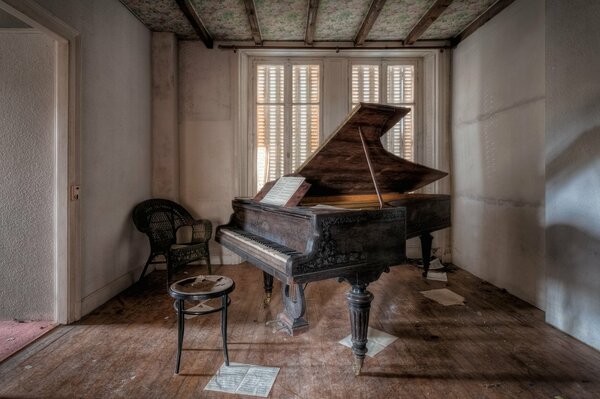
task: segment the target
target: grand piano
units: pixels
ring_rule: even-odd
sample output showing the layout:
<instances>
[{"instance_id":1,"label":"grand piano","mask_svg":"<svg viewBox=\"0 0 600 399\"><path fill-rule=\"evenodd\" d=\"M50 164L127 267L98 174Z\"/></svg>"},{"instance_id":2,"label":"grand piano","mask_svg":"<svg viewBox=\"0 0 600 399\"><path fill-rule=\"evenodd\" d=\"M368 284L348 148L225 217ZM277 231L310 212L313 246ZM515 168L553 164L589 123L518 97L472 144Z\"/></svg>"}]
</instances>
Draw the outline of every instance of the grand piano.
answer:
<instances>
[{"instance_id":1,"label":"grand piano","mask_svg":"<svg viewBox=\"0 0 600 399\"><path fill-rule=\"evenodd\" d=\"M216 241L262 270L264 274L265 290L269 299L275 277L282 282L283 311L277 315L278 322L291 334L306 327L304 289L305 283L332 278L347 282L352 286L347 294L352 336L353 366L355 374L359 374L365 358L370 305L374 295L366 289L370 282L375 281L392 266L402 264L406 259L406 239L420 236L425 276L429 265L432 239L431 232L450 226L450 197L446 195L418 194L414 191L447 175L443 172L407 161L388 152L382 146L381 137L411 110L407 108L376 104L360 103L336 130L291 176L305 178L304 182L284 206L272 205L263 201L276 182L270 182L252 199L235 198L232 203L233 211L230 222L217 228Z\"/></svg>"}]
</instances>

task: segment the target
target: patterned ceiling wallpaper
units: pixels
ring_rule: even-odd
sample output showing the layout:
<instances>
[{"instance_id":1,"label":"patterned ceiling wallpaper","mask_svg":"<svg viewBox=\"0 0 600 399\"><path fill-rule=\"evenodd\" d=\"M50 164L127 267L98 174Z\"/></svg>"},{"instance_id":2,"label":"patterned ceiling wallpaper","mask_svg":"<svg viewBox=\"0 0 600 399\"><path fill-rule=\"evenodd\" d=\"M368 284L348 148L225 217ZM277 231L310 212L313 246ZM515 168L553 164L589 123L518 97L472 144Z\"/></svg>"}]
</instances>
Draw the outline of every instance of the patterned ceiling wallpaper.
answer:
<instances>
[{"instance_id":1,"label":"patterned ceiling wallpaper","mask_svg":"<svg viewBox=\"0 0 600 399\"><path fill-rule=\"evenodd\" d=\"M300 41L304 40L307 18L308 0L254 0L259 23L263 40L281 40ZM315 41L353 41L369 8L372 0L320 0L316 24ZM243 0L190 0L207 29L215 40L228 41L252 41L252 35ZM387 0L379 16L369 34L366 40L403 40L435 0ZM154 31L166 31L175 32L182 39L197 39L196 33L179 8L175 0L121 0L144 24ZM421 39L448 39L459 33L497 0L455 0L421 37Z\"/></svg>"},{"instance_id":2,"label":"patterned ceiling wallpaper","mask_svg":"<svg viewBox=\"0 0 600 399\"><path fill-rule=\"evenodd\" d=\"M319 4L316 23L315 36L315 40L326 41L352 41L360 28L362 22L368 11L371 0L349 0L345 1L333 0L321 0Z\"/></svg>"},{"instance_id":3,"label":"patterned ceiling wallpaper","mask_svg":"<svg viewBox=\"0 0 600 399\"><path fill-rule=\"evenodd\" d=\"M215 40L252 40L252 35L243 0L191 0L192 3L206 28Z\"/></svg>"},{"instance_id":4,"label":"patterned ceiling wallpaper","mask_svg":"<svg viewBox=\"0 0 600 399\"><path fill-rule=\"evenodd\" d=\"M496 2L496 0L454 0L441 16L437 19L421 37L421 39L436 39L453 37L459 33L488 8Z\"/></svg>"},{"instance_id":5,"label":"patterned ceiling wallpaper","mask_svg":"<svg viewBox=\"0 0 600 399\"><path fill-rule=\"evenodd\" d=\"M308 5L306 0L255 0L256 11L260 27L263 40L304 40L307 19Z\"/></svg>"},{"instance_id":6,"label":"patterned ceiling wallpaper","mask_svg":"<svg viewBox=\"0 0 600 399\"><path fill-rule=\"evenodd\" d=\"M397 40L405 38L411 30L432 5L435 0L387 0L382 10L367 37L367 40Z\"/></svg>"},{"instance_id":7,"label":"patterned ceiling wallpaper","mask_svg":"<svg viewBox=\"0 0 600 399\"><path fill-rule=\"evenodd\" d=\"M151 31L164 31L177 33L178 37L185 39L197 39L198 37L195 31L183 13L179 8L175 0L123 0L122 3L148 27Z\"/></svg>"}]
</instances>

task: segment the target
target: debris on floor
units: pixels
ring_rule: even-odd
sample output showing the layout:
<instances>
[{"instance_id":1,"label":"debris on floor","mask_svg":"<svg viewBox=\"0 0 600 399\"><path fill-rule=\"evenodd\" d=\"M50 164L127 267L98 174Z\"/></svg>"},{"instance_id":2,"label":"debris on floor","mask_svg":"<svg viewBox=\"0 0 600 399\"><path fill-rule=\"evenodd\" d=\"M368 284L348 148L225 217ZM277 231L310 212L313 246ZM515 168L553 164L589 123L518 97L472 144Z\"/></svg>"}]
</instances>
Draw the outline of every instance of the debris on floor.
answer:
<instances>
[{"instance_id":1,"label":"debris on floor","mask_svg":"<svg viewBox=\"0 0 600 399\"><path fill-rule=\"evenodd\" d=\"M368 340L367 345L367 356L373 357L383 350L398 338L379 330L370 327L368 328L367 337ZM351 335L346 336L346 337L339 341L339 343L350 348L352 347Z\"/></svg>"}]
</instances>

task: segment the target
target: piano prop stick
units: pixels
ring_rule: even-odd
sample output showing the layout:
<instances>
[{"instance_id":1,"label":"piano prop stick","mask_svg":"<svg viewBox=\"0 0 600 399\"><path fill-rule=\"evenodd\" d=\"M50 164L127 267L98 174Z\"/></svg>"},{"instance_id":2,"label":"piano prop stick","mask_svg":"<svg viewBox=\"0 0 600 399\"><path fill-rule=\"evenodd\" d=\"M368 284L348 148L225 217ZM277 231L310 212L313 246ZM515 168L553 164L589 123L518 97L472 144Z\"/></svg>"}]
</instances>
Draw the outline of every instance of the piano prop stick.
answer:
<instances>
[{"instance_id":1,"label":"piano prop stick","mask_svg":"<svg viewBox=\"0 0 600 399\"><path fill-rule=\"evenodd\" d=\"M446 195L415 193L418 189L447 175L443 172L410 162L390 153L382 147L381 137L409 112L409 108L361 103L336 130L293 174L285 177L304 178L301 184L295 179L296 188L288 190L289 199L284 198L274 202L264 199L278 182L270 182L252 199L235 198L232 203L233 211L229 223L217 228L216 241L237 254L263 271L265 292L269 298L274 277L282 282L283 309L276 318L290 335L309 326L304 316L306 308L303 285L309 282L335 278L350 284L347 300L352 333L353 369L356 376L360 373L365 359L370 306L374 296L366 288L391 267L405 263L406 239L421 236L425 273L427 273L431 247L431 232L450 227L450 197Z\"/></svg>"}]
</instances>

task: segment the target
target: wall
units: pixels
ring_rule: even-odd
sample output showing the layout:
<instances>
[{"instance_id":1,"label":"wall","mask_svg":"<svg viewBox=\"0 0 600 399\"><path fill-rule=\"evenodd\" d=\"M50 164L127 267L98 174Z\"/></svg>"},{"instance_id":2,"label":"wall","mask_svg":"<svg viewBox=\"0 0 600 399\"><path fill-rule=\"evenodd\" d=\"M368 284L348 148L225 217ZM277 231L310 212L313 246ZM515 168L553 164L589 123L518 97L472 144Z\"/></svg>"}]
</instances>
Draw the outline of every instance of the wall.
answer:
<instances>
[{"instance_id":1,"label":"wall","mask_svg":"<svg viewBox=\"0 0 600 399\"><path fill-rule=\"evenodd\" d=\"M82 313L87 313L131 284L138 276L148 251L148 245L144 236L137 232L132 223L130 213L135 204L149 197L151 192L151 123L150 32L118 0L37 0L38 4L78 31L81 42L81 160L81 177L82 301Z\"/></svg>"},{"instance_id":2,"label":"wall","mask_svg":"<svg viewBox=\"0 0 600 399\"><path fill-rule=\"evenodd\" d=\"M54 191L55 139L53 130L54 114L54 42L41 33L0 33L0 145L0 252L0 320L22 319L50 320L54 318L54 287L55 281L54 258Z\"/></svg>"},{"instance_id":3,"label":"wall","mask_svg":"<svg viewBox=\"0 0 600 399\"><path fill-rule=\"evenodd\" d=\"M237 100L237 55L230 51L208 50L201 41L179 41L179 113L180 157L180 201L194 216L211 220L214 227L227 222L231 213L231 200L237 195L234 168L236 164L235 143ZM222 253L219 244L211 240L210 247L212 263L235 263L240 260L225 249Z\"/></svg>"},{"instance_id":4,"label":"wall","mask_svg":"<svg viewBox=\"0 0 600 399\"><path fill-rule=\"evenodd\" d=\"M544 73L544 0L518 0L457 46L453 54L452 94L453 230L452 258L455 264L531 303L543 309L545 304L544 235L544 149L545 86Z\"/></svg>"},{"instance_id":5,"label":"wall","mask_svg":"<svg viewBox=\"0 0 600 399\"><path fill-rule=\"evenodd\" d=\"M600 46L600 2L579 0L570 2L547 0L546 5L546 87L547 91L546 110L546 239L547 296L546 319L551 324L600 350L600 230L600 81L597 74L600 69L600 55L597 50Z\"/></svg>"}]
</instances>

